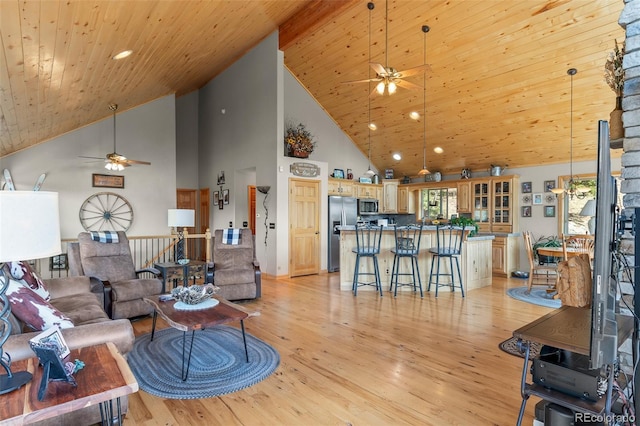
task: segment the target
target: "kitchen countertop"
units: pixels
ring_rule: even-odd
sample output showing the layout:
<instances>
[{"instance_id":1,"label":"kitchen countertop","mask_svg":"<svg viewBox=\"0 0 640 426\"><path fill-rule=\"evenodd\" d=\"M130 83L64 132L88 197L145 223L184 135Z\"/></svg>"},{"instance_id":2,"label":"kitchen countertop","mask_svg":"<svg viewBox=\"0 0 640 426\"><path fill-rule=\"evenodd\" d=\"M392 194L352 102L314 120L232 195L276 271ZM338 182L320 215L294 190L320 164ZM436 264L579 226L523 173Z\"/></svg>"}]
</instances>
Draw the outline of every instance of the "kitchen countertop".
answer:
<instances>
[{"instance_id":1,"label":"kitchen countertop","mask_svg":"<svg viewBox=\"0 0 640 426\"><path fill-rule=\"evenodd\" d=\"M501 236L497 234L488 234L484 233L482 234L478 234L472 237L467 238L468 241L472 241L493 240L497 236ZM344 226L338 226L337 229L343 231L355 231L356 226L352 225L346 225ZM435 232L438 226L435 225L426 225L421 228L425 231L431 231ZM396 227L392 225L390 226L382 226L383 231L393 231ZM507 234L510 235L515 235L517 234ZM517 235L520 235L518 232ZM507 233L501 233L506 234Z\"/></svg>"}]
</instances>

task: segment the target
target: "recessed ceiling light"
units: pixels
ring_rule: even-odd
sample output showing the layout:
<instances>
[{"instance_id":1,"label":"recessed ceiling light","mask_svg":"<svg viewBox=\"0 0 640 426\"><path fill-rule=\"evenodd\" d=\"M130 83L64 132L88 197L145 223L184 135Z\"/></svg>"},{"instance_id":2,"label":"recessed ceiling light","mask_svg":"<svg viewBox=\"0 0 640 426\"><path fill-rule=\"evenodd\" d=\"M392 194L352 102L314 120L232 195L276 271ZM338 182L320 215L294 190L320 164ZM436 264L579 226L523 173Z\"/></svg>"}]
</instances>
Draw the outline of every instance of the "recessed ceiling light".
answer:
<instances>
[{"instance_id":1,"label":"recessed ceiling light","mask_svg":"<svg viewBox=\"0 0 640 426\"><path fill-rule=\"evenodd\" d=\"M401 156L399 153L394 153L393 155L393 159L397 161L401 160L402 157Z\"/></svg>"},{"instance_id":2,"label":"recessed ceiling light","mask_svg":"<svg viewBox=\"0 0 640 426\"><path fill-rule=\"evenodd\" d=\"M411 119L418 120L420 118L420 114L418 112L414 111L411 111L409 115Z\"/></svg>"},{"instance_id":3,"label":"recessed ceiling light","mask_svg":"<svg viewBox=\"0 0 640 426\"><path fill-rule=\"evenodd\" d=\"M125 50L123 51L122 51L113 56L112 59L116 60L123 59L131 55L133 51L131 50Z\"/></svg>"},{"instance_id":4,"label":"recessed ceiling light","mask_svg":"<svg viewBox=\"0 0 640 426\"><path fill-rule=\"evenodd\" d=\"M442 148L438 146L433 149L435 153L440 154L444 152L443 148Z\"/></svg>"},{"instance_id":5,"label":"recessed ceiling light","mask_svg":"<svg viewBox=\"0 0 640 426\"><path fill-rule=\"evenodd\" d=\"M369 123L369 126L368 124L369 129L373 130L377 130L377 127L375 123Z\"/></svg>"}]
</instances>

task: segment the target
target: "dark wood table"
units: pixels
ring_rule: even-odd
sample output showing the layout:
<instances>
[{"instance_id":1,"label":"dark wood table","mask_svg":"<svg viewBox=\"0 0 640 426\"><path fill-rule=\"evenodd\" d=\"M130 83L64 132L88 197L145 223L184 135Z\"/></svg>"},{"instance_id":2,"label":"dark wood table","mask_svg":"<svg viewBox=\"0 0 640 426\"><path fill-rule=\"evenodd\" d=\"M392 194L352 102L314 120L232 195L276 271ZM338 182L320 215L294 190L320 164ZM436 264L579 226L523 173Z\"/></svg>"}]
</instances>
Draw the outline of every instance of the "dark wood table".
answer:
<instances>
[{"instance_id":1,"label":"dark wood table","mask_svg":"<svg viewBox=\"0 0 640 426\"><path fill-rule=\"evenodd\" d=\"M199 274L206 281L206 261L191 260L188 264L182 265L175 262L155 263L153 266L161 272L163 285L162 294L171 289L167 287L167 283L173 284L175 286L176 281L181 281L183 286L189 286L189 277L197 277Z\"/></svg>"},{"instance_id":2,"label":"dark wood table","mask_svg":"<svg viewBox=\"0 0 640 426\"><path fill-rule=\"evenodd\" d=\"M526 379L529 368L529 343L535 342L584 355L590 355L591 322L591 308L580 308L568 306L563 306L514 331L513 336L519 339L522 343L525 353L523 370L521 378L521 386L522 402L517 424L520 425L523 417L526 403L530 395L534 395L546 400L580 412L586 412L597 415L605 411L611 403L611 395L601 398L596 402L586 401L540 385L526 383ZM634 328L634 319L630 316L616 315L618 339L619 345L632 335Z\"/></svg>"},{"instance_id":3,"label":"dark wood table","mask_svg":"<svg viewBox=\"0 0 640 426\"><path fill-rule=\"evenodd\" d=\"M160 300L160 296L153 296L142 299L154 307L153 322L151 336L152 341L154 336L158 314L173 328L183 331L183 345L181 379L187 381L189 371L191 352L196 331L211 327L236 321L240 321L246 358L247 363L249 361L244 324L244 319L260 315L259 312L246 310L241 306L228 301L221 297L214 295L213 298L219 302L215 307L199 310L178 310L174 308L176 301L172 300L164 302ZM188 331L192 332L190 344L187 353L186 335Z\"/></svg>"},{"instance_id":4,"label":"dark wood table","mask_svg":"<svg viewBox=\"0 0 640 426\"><path fill-rule=\"evenodd\" d=\"M74 375L77 384L76 388L68 382L49 382L43 401L38 401L38 391L43 372L36 357L12 363L12 370L17 371L26 370L33 374L33 379L20 389L0 396L0 425L23 425L51 418L99 403L104 422L108 420L109 425L113 417L113 400L116 404L118 413L118 424L122 424L120 398L138 391L138 384L127 363L113 343L109 343L72 350L68 360L79 359L85 363L85 367Z\"/></svg>"}]
</instances>

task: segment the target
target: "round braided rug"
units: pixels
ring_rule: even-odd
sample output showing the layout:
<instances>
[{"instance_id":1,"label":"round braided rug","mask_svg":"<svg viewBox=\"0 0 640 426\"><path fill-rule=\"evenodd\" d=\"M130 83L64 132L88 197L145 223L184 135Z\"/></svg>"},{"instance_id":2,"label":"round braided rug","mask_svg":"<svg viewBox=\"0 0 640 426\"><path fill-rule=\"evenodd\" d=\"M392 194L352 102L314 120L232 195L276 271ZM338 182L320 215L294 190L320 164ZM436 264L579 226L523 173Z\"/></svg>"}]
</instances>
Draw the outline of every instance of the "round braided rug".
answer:
<instances>
[{"instance_id":1,"label":"round braided rug","mask_svg":"<svg viewBox=\"0 0 640 426\"><path fill-rule=\"evenodd\" d=\"M137 337L132 350L127 356L128 363L139 384L140 389L150 394L164 398L177 399L195 399L213 397L230 393L249 387L265 379L278 367L280 360L279 354L273 347L250 334L246 334L249 362L246 361L241 329L227 326L219 326L195 332L189 375L186 381L181 381L181 368L183 337L183 331L171 328L155 331L154 341L150 341L150 333ZM191 332L187 332L186 344L190 344Z\"/></svg>"}]
</instances>

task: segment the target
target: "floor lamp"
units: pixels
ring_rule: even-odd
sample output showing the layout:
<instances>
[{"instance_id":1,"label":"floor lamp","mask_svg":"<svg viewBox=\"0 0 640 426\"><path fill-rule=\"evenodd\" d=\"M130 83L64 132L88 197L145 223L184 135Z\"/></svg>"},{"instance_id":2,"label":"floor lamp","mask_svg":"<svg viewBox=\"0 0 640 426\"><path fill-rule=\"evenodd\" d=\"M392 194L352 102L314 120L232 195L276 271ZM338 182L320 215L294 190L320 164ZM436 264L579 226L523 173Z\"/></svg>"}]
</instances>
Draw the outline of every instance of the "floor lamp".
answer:
<instances>
[{"instance_id":1,"label":"floor lamp","mask_svg":"<svg viewBox=\"0 0 640 426\"><path fill-rule=\"evenodd\" d=\"M175 256L174 256L176 263L184 258L184 227L193 227L195 224L195 211L191 209L168 209L168 226L174 228L178 236L178 241L176 245Z\"/></svg>"},{"instance_id":2,"label":"floor lamp","mask_svg":"<svg viewBox=\"0 0 640 426\"><path fill-rule=\"evenodd\" d=\"M10 366L11 359L9 354L4 352L2 348L11 333L11 324L9 320L11 308L6 292L11 278L4 263L44 258L60 254L61 248L58 202L58 194L51 192L17 191L0 191L0 354L0 364L6 374L0 375L0 394L8 393L19 388L29 382L32 377L31 373L24 371L12 373Z\"/></svg>"}]
</instances>

